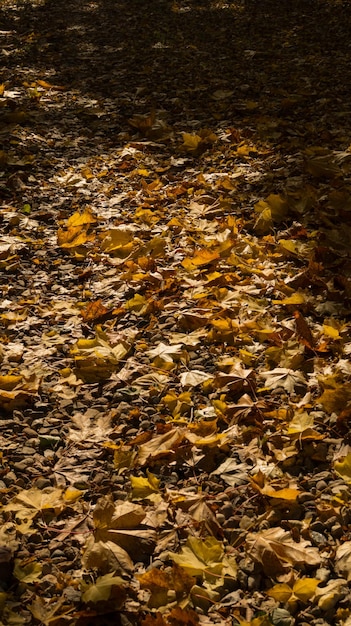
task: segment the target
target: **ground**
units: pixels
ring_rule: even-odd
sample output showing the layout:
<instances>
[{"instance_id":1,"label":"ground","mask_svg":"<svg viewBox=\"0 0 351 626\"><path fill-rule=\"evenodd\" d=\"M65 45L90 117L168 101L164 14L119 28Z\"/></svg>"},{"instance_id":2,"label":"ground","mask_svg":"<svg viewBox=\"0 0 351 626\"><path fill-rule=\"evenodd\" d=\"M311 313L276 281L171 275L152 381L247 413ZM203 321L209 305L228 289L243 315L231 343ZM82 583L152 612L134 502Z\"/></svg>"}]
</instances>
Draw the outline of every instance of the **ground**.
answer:
<instances>
[{"instance_id":1,"label":"ground","mask_svg":"<svg viewBox=\"0 0 351 626\"><path fill-rule=\"evenodd\" d=\"M44 1L4 0L0 6L2 76L0 83L1 304L0 359L1 455L0 612L3 625L142 626L244 625L260 626L350 626L351 534L351 455L349 434L351 391L351 139L350 4L331 0L201 2L157 0Z\"/></svg>"}]
</instances>

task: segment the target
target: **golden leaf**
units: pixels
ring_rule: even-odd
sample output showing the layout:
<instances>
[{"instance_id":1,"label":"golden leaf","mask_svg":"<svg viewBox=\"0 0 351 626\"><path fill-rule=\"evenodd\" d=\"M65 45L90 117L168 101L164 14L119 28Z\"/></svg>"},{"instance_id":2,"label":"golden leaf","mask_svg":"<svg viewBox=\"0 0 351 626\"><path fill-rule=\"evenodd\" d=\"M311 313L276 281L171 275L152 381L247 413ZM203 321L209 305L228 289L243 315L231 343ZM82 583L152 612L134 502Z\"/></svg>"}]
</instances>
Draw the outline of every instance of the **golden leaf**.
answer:
<instances>
[{"instance_id":1,"label":"golden leaf","mask_svg":"<svg viewBox=\"0 0 351 626\"><path fill-rule=\"evenodd\" d=\"M183 267L188 271L192 271L197 268L207 265L219 259L220 258L218 252L214 251L211 251L207 249L202 249L204 250L200 250L192 257L185 258L182 262Z\"/></svg>"},{"instance_id":2,"label":"golden leaf","mask_svg":"<svg viewBox=\"0 0 351 626\"><path fill-rule=\"evenodd\" d=\"M68 229L80 226L91 224L97 222L97 218L93 214L90 209L86 209L85 211L81 213L77 211L68 219L66 225Z\"/></svg>"},{"instance_id":3,"label":"golden leaf","mask_svg":"<svg viewBox=\"0 0 351 626\"><path fill-rule=\"evenodd\" d=\"M351 453L350 453L344 457L342 461L336 461L334 464L334 468L336 472L343 480L349 484L351 484Z\"/></svg>"}]
</instances>

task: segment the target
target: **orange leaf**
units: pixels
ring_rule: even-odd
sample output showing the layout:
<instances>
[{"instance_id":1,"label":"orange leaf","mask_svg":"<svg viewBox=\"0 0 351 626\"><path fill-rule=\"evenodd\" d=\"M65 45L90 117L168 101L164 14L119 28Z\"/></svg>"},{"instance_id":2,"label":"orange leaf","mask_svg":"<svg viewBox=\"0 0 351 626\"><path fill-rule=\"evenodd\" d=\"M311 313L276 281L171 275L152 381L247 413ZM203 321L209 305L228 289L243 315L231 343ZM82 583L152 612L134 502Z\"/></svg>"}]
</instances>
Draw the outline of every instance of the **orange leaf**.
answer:
<instances>
[{"instance_id":1,"label":"orange leaf","mask_svg":"<svg viewBox=\"0 0 351 626\"><path fill-rule=\"evenodd\" d=\"M189 257L185 258L182 262L183 267L187 270L190 271L199 267L208 265L214 261L219 259L219 255L218 252L212 251L206 249L202 249L197 252L193 258Z\"/></svg>"},{"instance_id":2,"label":"orange leaf","mask_svg":"<svg viewBox=\"0 0 351 626\"><path fill-rule=\"evenodd\" d=\"M109 311L102 303L101 299L88 303L86 307L82 310L81 314L85 322L93 322L98 320L105 316Z\"/></svg>"}]
</instances>

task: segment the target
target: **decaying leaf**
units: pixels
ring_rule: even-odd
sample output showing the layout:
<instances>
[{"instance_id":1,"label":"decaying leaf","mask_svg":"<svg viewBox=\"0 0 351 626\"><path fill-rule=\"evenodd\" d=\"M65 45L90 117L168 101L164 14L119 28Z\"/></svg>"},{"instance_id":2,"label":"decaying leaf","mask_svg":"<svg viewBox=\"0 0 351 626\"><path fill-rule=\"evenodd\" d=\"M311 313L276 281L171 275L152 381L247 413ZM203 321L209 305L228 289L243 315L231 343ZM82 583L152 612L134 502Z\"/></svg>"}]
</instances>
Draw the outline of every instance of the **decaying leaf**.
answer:
<instances>
[{"instance_id":1,"label":"decaying leaf","mask_svg":"<svg viewBox=\"0 0 351 626\"><path fill-rule=\"evenodd\" d=\"M96 579L95 583L90 584L82 583L82 601L89 604L94 604L104 602L113 599L114 608L117 610L122 607L126 597L125 586L124 582L122 578L111 573L108 573Z\"/></svg>"},{"instance_id":2,"label":"decaying leaf","mask_svg":"<svg viewBox=\"0 0 351 626\"><path fill-rule=\"evenodd\" d=\"M271 528L257 533L249 533L246 540L247 550L254 560L261 564L266 575L274 577L283 573L292 566L301 568L320 565L320 557L318 549L312 546L310 542L306 540L302 540L298 543L292 540L290 533L280 528Z\"/></svg>"},{"instance_id":3,"label":"decaying leaf","mask_svg":"<svg viewBox=\"0 0 351 626\"><path fill-rule=\"evenodd\" d=\"M97 328L95 338L93 339L79 339L76 344L72 347L71 352L75 360L75 368L77 376L87 382L97 382L107 379L117 368L120 362L129 353L130 345L128 341L121 341L115 345L110 345L107 335L101 329Z\"/></svg>"},{"instance_id":4,"label":"decaying leaf","mask_svg":"<svg viewBox=\"0 0 351 626\"><path fill-rule=\"evenodd\" d=\"M208 537L204 540L189 536L187 541L179 554L173 553L169 554L170 558L178 565L184 569L190 576L201 577L208 577L225 575L235 578L237 570L236 564L234 559L226 557L221 543L213 537Z\"/></svg>"},{"instance_id":5,"label":"decaying leaf","mask_svg":"<svg viewBox=\"0 0 351 626\"><path fill-rule=\"evenodd\" d=\"M114 503L111 499L107 498L100 499L95 508L93 517L95 529L95 541L105 543L112 542L117 544L121 548L126 551L133 560L138 560L153 552L155 544L155 532L153 528L142 524L146 514L142 507L138 505L123 501Z\"/></svg>"}]
</instances>

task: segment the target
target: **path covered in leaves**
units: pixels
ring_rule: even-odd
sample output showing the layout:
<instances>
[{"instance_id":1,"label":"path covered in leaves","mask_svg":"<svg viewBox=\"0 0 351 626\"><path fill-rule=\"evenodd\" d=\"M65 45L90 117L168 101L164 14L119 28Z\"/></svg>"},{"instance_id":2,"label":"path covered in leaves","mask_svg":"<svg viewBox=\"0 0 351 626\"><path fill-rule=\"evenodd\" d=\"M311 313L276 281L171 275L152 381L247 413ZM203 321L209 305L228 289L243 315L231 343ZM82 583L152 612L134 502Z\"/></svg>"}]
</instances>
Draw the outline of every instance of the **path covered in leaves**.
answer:
<instances>
[{"instance_id":1,"label":"path covered in leaves","mask_svg":"<svg viewBox=\"0 0 351 626\"><path fill-rule=\"evenodd\" d=\"M332 0L270 0L223 3L152 0L5 1L1 4L0 157L1 230L0 375L1 438L0 621L5 625L84 626L235 626L350 626L351 622L351 455L349 429L351 418L351 136L350 5Z\"/></svg>"}]
</instances>

